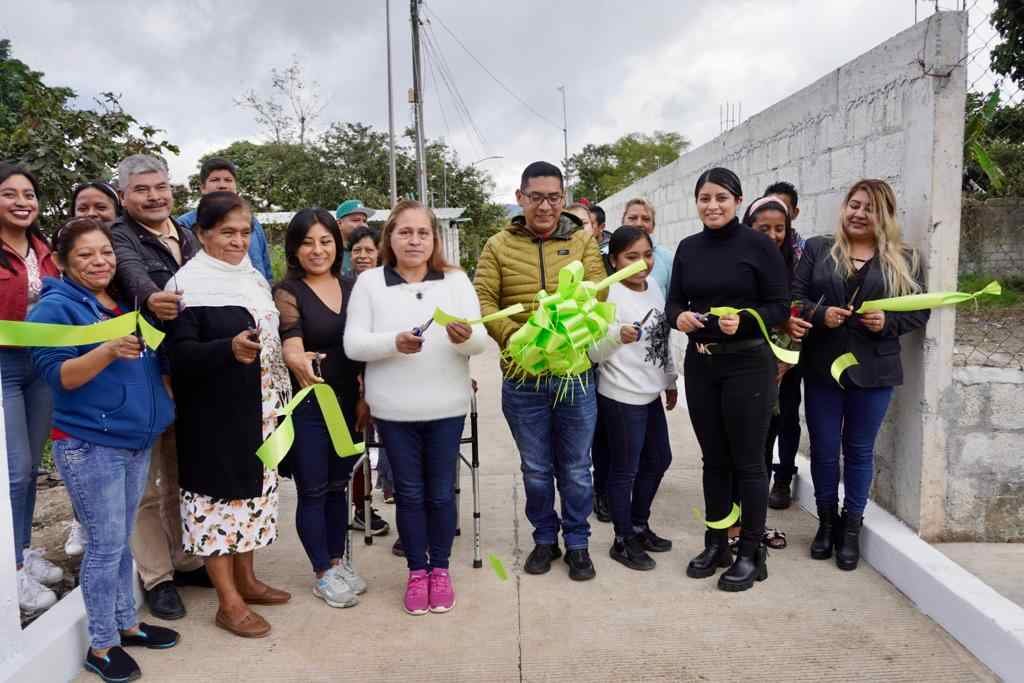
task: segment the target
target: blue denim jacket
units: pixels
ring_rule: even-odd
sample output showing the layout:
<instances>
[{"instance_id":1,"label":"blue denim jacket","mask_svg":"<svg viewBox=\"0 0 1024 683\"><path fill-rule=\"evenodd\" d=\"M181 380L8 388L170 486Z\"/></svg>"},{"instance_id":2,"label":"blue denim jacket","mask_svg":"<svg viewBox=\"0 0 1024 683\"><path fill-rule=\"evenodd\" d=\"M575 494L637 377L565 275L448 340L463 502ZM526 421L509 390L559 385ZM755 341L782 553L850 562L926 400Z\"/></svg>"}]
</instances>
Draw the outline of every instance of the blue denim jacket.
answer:
<instances>
[{"instance_id":1,"label":"blue denim jacket","mask_svg":"<svg viewBox=\"0 0 1024 683\"><path fill-rule=\"evenodd\" d=\"M248 254L253 266L262 274L269 283L273 283L273 277L268 243L265 233L259 221L253 216L252 223L252 232ZM196 221L197 211L193 210L177 218L178 223L194 231L194 225Z\"/></svg>"}]
</instances>

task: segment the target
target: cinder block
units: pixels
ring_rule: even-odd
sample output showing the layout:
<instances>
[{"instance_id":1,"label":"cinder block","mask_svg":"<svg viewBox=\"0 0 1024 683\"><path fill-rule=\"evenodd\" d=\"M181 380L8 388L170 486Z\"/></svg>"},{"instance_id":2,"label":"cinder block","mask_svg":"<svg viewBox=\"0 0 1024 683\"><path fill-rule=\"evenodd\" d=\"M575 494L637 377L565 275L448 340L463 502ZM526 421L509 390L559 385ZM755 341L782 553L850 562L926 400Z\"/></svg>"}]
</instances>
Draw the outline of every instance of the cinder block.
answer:
<instances>
[{"instance_id":1,"label":"cinder block","mask_svg":"<svg viewBox=\"0 0 1024 683\"><path fill-rule=\"evenodd\" d=\"M857 145L833 150L831 154L831 188L847 187L863 177L864 171L864 147Z\"/></svg>"},{"instance_id":2,"label":"cinder block","mask_svg":"<svg viewBox=\"0 0 1024 683\"><path fill-rule=\"evenodd\" d=\"M953 413L949 417L953 424L961 428L968 427L973 427L981 423L989 394L987 384L977 384L967 385L956 383L956 390L957 399Z\"/></svg>"},{"instance_id":3,"label":"cinder block","mask_svg":"<svg viewBox=\"0 0 1024 683\"><path fill-rule=\"evenodd\" d=\"M991 420L993 426L1000 429L1024 429L1024 385L1016 384L990 384L990 398ZM1017 454L1024 453L1024 434L1020 434L1020 449Z\"/></svg>"},{"instance_id":4,"label":"cinder block","mask_svg":"<svg viewBox=\"0 0 1024 683\"><path fill-rule=\"evenodd\" d=\"M904 154L904 132L900 131L868 140L865 147L864 171L866 175L879 178L889 178L901 176Z\"/></svg>"},{"instance_id":5,"label":"cinder block","mask_svg":"<svg viewBox=\"0 0 1024 683\"><path fill-rule=\"evenodd\" d=\"M830 170L830 155L826 153L822 155L803 160L800 165L800 185L806 193L813 194L826 191L830 188L831 175Z\"/></svg>"}]
</instances>

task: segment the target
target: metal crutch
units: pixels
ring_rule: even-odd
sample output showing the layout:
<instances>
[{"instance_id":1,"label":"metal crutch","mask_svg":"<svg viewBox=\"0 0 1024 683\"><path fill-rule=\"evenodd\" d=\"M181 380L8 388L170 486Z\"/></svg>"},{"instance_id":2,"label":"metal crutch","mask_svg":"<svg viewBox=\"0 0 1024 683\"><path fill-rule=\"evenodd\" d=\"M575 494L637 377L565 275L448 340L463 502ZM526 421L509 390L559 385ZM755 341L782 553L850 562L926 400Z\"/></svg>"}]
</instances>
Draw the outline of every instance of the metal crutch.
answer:
<instances>
[{"instance_id":1,"label":"metal crutch","mask_svg":"<svg viewBox=\"0 0 1024 683\"><path fill-rule=\"evenodd\" d=\"M369 462L369 452L368 445L366 451L360 456L353 468L353 472L349 479L347 490L347 495L345 516L346 532L345 559L347 564L351 565L352 558L351 554L352 540L352 503L354 477L357 476L360 467Z\"/></svg>"},{"instance_id":2,"label":"metal crutch","mask_svg":"<svg viewBox=\"0 0 1024 683\"><path fill-rule=\"evenodd\" d=\"M477 398L474 390L471 399L470 424L470 438L460 439L460 444L471 444L471 459L467 461L460 451L458 458L470 468L473 494L473 513L474 551L473 568L479 568L483 566L481 554L481 517L479 505L479 451ZM459 487L455 493L459 493ZM458 504L458 494L456 498Z\"/></svg>"}]
</instances>

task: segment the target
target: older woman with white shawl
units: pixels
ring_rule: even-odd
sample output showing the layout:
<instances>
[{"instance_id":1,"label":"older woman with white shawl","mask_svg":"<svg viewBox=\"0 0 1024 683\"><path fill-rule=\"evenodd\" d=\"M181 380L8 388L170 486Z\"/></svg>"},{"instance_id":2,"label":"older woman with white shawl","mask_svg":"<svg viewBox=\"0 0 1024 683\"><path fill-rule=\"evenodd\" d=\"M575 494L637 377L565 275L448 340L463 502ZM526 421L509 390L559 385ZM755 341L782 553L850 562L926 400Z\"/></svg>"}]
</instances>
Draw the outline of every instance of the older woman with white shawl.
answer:
<instances>
[{"instance_id":1,"label":"older woman with white shawl","mask_svg":"<svg viewBox=\"0 0 1024 683\"><path fill-rule=\"evenodd\" d=\"M241 637L262 637L270 633L270 624L248 606L285 603L291 594L270 587L255 578L252 552L268 545L277 537L278 481L276 470L265 468L254 453L276 427L277 411L290 399L290 382L282 356L277 311L268 284L247 258L252 213L245 201L233 193L217 192L205 195L198 205L195 231L204 248L168 282L167 288L181 290L185 307L171 327L169 343L173 390L178 401L177 432L184 551L203 557L219 598L216 625Z\"/></svg>"}]
</instances>

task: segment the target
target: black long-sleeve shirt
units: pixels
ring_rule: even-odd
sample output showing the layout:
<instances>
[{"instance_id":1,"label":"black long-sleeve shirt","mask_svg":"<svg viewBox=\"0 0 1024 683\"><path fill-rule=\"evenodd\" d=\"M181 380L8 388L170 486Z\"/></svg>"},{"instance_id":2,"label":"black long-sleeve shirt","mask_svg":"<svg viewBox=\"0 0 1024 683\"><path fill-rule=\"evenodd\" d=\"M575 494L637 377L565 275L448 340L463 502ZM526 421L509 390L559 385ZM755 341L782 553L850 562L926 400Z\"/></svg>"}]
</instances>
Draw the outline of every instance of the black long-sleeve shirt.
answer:
<instances>
[{"instance_id":1,"label":"black long-sleeve shirt","mask_svg":"<svg viewBox=\"0 0 1024 683\"><path fill-rule=\"evenodd\" d=\"M707 313L711 307L726 306L755 309L769 328L784 322L789 316L789 275L779 249L769 237L742 224L735 218L730 223L718 229L704 228L702 232L684 239L677 248L667 300L666 315L672 326L682 311ZM700 329L688 335L692 341L704 343L757 338L761 333L756 321L748 313L741 313L739 329L734 336L724 335L712 318Z\"/></svg>"}]
</instances>

